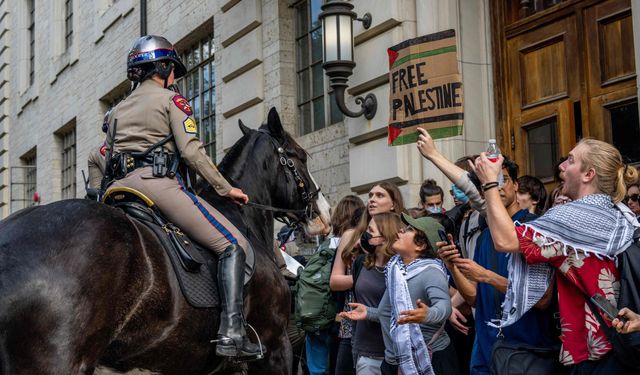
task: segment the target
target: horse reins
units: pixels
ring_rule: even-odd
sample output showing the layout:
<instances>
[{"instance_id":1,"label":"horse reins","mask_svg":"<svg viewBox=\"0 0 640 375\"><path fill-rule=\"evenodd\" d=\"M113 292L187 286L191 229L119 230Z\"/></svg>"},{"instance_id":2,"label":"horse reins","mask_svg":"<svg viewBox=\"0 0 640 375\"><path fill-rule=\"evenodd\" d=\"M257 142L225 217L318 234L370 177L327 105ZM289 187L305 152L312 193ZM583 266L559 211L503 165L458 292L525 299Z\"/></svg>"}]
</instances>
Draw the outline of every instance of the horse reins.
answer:
<instances>
[{"instance_id":1,"label":"horse reins","mask_svg":"<svg viewBox=\"0 0 640 375\"><path fill-rule=\"evenodd\" d=\"M312 192L308 191L307 186L300 175L293 161L286 156L286 140L284 145L280 145L272 134L267 130L258 128L258 132L268 135L269 140L273 143L279 156L279 163L288 169L292 175L295 182L298 193L306 205L305 209L292 209L282 208L250 202L247 203L248 206L254 207L259 209L276 213L274 216L275 219L291 227L298 227L302 221L307 218L311 218L313 214L312 199L320 193L321 189L319 188ZM295 214L299 219L295 221L290 220L287 216L276 214L286 214L288 213Z\"/></svg>"}]
</instances>

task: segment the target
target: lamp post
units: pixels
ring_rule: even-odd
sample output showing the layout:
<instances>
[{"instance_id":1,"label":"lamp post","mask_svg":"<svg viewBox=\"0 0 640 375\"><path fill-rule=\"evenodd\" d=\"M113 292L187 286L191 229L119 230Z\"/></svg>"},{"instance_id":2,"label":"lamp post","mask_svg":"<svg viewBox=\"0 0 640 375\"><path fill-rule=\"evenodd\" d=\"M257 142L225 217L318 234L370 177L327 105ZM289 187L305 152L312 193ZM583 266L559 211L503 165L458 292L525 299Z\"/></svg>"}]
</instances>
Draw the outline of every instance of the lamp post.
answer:
<instances>
[{"instance_id":1,"label":"lamp post","mask_svg":"<svg viewBox=\"0 0 640 375\"><path fill-rule=\"evenodd\" d=\"M371 16L368 12L362 19L358 19L356 14L353 10L353 4L343 1L329 1L321 6L322 11L318 16L322 20L323 32L323 67L330 80L330 85L333 90L337 105L341 112L350 117L358 117L364 114L365 118L372 119L375 115L377 108L377 100L374 94L369 93L363 98L359 96L355 98L355 102L361 106L360 111L354 112L348 109L345 102L345 91L348 86L347 82L356 64L353 59L353 19L361 21L366 29L371 25Z\"/></svg>"}]
</instances>

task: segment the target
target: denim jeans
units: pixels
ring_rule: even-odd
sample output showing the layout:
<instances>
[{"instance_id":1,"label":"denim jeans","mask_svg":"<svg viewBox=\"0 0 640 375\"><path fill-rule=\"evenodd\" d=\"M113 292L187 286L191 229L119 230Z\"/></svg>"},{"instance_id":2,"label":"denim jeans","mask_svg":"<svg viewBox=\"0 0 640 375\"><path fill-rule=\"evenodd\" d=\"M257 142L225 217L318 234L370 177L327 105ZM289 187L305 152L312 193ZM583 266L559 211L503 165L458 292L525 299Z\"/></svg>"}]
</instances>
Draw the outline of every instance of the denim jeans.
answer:
<instances>
[{"instance_id":1,"label":"denim jeans","mask_svg":"<svg viewBox=\"0 0 640 375\"><path fill-rule=\"evenodd\" d=\"M324 375L328 372L329 362L329 357L330 335L328 330L320 330L317 334L311 333L307 334L305 343L306 349L307 366L311 375Z\"/></svg>"}]
</instances>

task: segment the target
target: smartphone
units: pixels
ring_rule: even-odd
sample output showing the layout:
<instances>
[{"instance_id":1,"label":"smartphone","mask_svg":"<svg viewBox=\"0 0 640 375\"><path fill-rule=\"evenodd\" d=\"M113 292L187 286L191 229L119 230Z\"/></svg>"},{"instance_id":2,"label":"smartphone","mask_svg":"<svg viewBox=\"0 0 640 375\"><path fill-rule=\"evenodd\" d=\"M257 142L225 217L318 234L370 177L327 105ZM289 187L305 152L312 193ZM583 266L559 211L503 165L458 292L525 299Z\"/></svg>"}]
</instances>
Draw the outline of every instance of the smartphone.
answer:
<instances>
[{"instance_id":1,"label":"smartphone","mask_svg":"<svg viewBox=\"0 0 640 375\"><path fill-rule=\"evenodd\" d=\"M449 243L449 240L447 235L444 229L439 227L438 232L441 241L443 241Z\"/></svg>"},{"instance_id":2,"label":"smartphone","mask_svg":"<svg viewBox=\"0 0 640 375\"><path fill-rule=\"evenodd\" d=\"M447 244L451 244L447 235L447 234L443 228L439 228L441 229L438 229L438 233L441 240L442 241L446 242ZM459 249L460 249L458 245L455 242L454 245L457 248L461 258L463 258L463 254L462 253Z\"/></svg>"},{"instance_id":3,"label":"smartphone","mask_svg":"<svg viewBox=\"0 0 640 375\"><path fill-rule=\"evenodd\" d=\"M605 297L600 294L595 294L591 297L591 301L608 317L612 320L618 317L618 309L609 302Z\"/></svg>"}]
</instances>

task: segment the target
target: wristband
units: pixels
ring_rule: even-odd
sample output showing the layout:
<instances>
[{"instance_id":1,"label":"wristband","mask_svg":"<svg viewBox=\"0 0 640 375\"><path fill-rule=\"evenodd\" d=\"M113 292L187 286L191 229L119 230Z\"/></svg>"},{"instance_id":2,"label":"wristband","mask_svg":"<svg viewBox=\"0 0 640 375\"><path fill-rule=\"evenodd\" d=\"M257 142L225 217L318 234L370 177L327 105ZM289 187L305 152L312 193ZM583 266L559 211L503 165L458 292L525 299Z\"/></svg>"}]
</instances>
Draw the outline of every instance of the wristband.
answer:
<instances>
[{"instance_id":1,"label":"wristband","mask_svg":"<svg viewBox=\"0 0 640 375\"><path fill-rule=\"evenodd\" d=\"M487 182L489 183L482 184L481 187L482 191L485 192L491 189L499 186L499 183L497 182Z\"/></svg>"}]
</instances>

